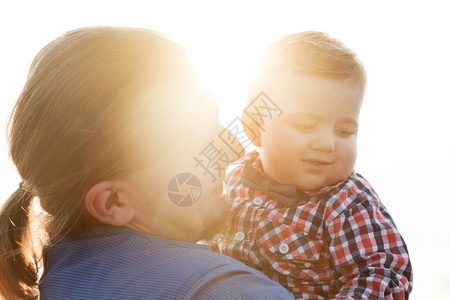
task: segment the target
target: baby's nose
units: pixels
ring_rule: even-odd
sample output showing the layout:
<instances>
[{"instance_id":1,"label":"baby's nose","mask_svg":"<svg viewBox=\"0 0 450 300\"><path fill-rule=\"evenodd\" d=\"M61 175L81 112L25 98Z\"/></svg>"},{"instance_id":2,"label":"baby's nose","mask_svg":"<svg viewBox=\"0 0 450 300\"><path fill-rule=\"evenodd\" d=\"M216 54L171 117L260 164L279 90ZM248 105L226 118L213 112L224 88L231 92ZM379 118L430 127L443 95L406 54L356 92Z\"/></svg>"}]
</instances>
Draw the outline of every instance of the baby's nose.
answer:
<instances>
[{"instance_id":1,"label":"baby's nose","mask_svg":"<svg viewBox=\"0 0 450 300\"><path fill-rule=\"evenodd\" d=\"M316 134L311 142L311 148L315 150L326 152L333 152L335 149L335 137L332 131L322 130Z\"/></svg>"}]
</instances>

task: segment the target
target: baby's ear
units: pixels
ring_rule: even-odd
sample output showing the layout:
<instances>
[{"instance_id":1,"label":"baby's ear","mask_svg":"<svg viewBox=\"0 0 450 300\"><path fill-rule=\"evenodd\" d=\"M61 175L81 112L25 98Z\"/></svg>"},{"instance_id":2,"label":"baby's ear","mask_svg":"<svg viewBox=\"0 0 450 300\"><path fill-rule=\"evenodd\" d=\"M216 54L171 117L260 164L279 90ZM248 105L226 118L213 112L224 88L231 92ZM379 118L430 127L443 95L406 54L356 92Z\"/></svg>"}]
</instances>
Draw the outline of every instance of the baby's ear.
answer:
<instances>
[{"instance_id":1,"label":"baby's ear","mask_svg":"<svg viewBox=\"0 0 450 300\"><path fill-rule=\"evenodd\" d=\"M132 206L128 195L126 191L121 189L119 184L115 182L104 181L96 184L88 191L85 197L85 207L92 216L102 223L117 226L123 226L131 222L134 217L134 210Z\"/></svg>"},{"instance_id":2,"label":"baby's ear","mask_svg":"<svg viewBox=\"0 0 450 300\"><path fill-rule=\"evenodd\" d=\"M260 147L261 145L261 125L251 118L244 112L242 115L242 125L245 133L248 138L255 146Z\"/></svg>"}]
</instances>

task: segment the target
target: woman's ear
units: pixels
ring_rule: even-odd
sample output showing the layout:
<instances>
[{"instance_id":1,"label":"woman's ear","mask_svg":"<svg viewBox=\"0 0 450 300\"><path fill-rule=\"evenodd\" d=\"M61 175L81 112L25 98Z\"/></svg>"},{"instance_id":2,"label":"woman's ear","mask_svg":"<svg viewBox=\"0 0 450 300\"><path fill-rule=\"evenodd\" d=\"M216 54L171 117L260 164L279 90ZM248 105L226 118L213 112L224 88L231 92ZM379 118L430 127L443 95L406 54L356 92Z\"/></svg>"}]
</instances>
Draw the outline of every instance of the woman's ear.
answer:
<instances>
[{"instance_id":1,"label":"woman's ear","mask_svg":"<svg viewBox=\"0 0 450 300\"><path fill-rule=\"evenodd\" d=\"M92 216L102 223L117 226L125 226L133 220L135 212L127 192L119 188L119 184L115 182L104 181L96 184L90 188L85 197L85 207Z\"/></svg>"},{"instance_id":2,"label":"woman's ear","mask_svg":"<svg viewBox=\"0 0 450 300\"><path fill-rule=\"evenodd\" d=\"M261 128L260 124L259 124L251 118L244 112L242 115L242 125L245 133L248 138L255 146L260 147L261 145Z\"/></svg>"}]
</instances>

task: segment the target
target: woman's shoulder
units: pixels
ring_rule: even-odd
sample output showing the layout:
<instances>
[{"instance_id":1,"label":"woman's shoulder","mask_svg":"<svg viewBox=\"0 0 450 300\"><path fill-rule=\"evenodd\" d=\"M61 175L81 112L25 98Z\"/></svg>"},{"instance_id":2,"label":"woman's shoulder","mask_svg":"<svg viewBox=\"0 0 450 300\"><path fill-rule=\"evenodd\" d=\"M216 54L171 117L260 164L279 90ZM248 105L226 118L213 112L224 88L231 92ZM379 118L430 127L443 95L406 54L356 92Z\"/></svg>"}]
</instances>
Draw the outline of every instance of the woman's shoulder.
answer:
<instances>
[{"instance_id":1,"label":"woman's shoulder","mask_svg":"<svg viewBox=\"0 0 450 300\"><path fill-rule=\"evenodd\" d=\"M67 240L51 248L49 252L49 270L41 285L41 292L46 298L59 299L72 299L71 295L84 295L88 298L100 295L113 295L115 300L122 295L134 298L142 296L149 298L163 296L167 299L188 298L208 286L225 292L227 283L237 280L237 274L250 282L254 282L253 287L270 286L271 282L261 273L232 258L211 251L210 246L186 242L170 240L140 233L127 229L109 228L86 233L85 237Z\"/></svg>"}]
</instances>

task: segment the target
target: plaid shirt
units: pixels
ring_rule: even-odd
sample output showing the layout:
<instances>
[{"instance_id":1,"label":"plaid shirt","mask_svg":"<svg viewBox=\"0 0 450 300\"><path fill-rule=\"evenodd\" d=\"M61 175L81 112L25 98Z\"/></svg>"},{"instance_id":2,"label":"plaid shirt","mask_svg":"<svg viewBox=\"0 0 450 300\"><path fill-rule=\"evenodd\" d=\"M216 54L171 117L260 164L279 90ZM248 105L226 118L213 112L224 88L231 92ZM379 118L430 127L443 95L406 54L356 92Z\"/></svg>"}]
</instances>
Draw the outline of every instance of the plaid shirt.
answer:
<instances>
[{"instance_id":1,"label":"plaid shirt","mask_svg":"<svg viewBox=\"0 0 450 300\"><path fill-rule=\"evenodd\" d=\"M406 245L398 231L391 217L368 182L359 174L353 173L345 180L339 183L314 192L305 192L299 197L298 205L290 208L283 205L259 191L248 188L241 183L244 165L250 163L258 170L262 170L259 154L254 151L245 156L237 167L229 173L225 181L226 199L231 206L232 217L229 228L216 236L209 244L217 251L240 260L251 266L264 272L267 276L281 284L297 297L308 299L407 299L412 289L412 270Z\"/></svg>"}]
</instances>

